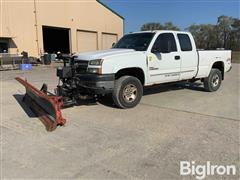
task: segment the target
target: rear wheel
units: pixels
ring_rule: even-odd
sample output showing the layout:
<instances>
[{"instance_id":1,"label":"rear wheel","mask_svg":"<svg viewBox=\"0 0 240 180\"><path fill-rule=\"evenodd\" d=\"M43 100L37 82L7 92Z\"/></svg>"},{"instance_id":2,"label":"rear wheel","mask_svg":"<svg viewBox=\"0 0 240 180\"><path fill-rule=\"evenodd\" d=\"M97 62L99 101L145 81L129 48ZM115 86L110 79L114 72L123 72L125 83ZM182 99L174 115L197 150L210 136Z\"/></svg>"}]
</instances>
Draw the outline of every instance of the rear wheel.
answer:
<instances>
[{"instance_id":1,"label":"rear wheel","mask_svg":"<svg viewBox=\"0 0 240 180\"><path fill-rule=\"evenodd\" d=\"M222 78L222 74L220 70L218 69L212 69L208 77L206 78L204 78L204 87L206 91L210 92L217 91L221 85Z\"/></svg>"},{"instance_id":2,"label":"rear wheel","mask_svg":"<svg viewBox=\"0 0 240 180\"><path fill-rule=\"evenodd\" d=\"M113 94L113 99L115 104L119 107L124 109L128 108L132 108L136 106L140 101L142 97L143 93L143 88L141 83L140 80L134 77L130 76L124 76L116 80L114 89Z\"/></svg>"}]
</instances>

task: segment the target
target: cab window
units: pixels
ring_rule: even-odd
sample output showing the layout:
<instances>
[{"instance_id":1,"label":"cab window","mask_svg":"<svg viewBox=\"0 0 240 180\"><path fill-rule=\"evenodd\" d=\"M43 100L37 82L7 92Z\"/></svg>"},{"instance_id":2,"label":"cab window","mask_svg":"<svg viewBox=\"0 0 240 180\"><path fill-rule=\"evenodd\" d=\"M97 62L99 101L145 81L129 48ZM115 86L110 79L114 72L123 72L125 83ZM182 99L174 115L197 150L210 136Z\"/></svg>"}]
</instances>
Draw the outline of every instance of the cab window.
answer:
<instances>
[{"instance_id":1,"label":"cab window","mask_svg":"<svg viewBox=\"0 0 240 180\"><path fill-rule=\"evenodd\" d=\"M179 34L177 35L179 40L180 46L182 51L192 51L192 46L189 36L186 34Z\"/></svg>"},{"instance_id":2,"label":"cab window","mask_svg":"<svg viewBox=\"0 0 240 180\"><path fill-rule=\"evenodd\" d=\"M171 33L163 33L159 35L154 44L152 50L153 54L155 52L164 53L175 52L177 51L176 42L173 34Z\"/></svg>"}]
</instances>

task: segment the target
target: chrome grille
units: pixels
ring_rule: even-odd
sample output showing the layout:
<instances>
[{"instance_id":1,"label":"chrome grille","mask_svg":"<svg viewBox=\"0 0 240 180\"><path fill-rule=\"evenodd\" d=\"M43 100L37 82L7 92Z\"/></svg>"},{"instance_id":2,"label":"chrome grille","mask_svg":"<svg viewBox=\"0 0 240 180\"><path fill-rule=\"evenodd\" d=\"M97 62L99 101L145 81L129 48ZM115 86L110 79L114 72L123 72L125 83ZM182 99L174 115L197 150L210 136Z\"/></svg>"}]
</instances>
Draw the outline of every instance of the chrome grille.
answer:
<instances>
[{"instance_id":1,"label":"chrome grille","mask_svg":"<svg viewBox=\"0 0 240 180\"><path fill-rule=\"evenodd\" d=\"M86 73L87 71L88 65L88 61L80 60L75 60L76 69L77 73Z\"/></svg>"}]
</instances>

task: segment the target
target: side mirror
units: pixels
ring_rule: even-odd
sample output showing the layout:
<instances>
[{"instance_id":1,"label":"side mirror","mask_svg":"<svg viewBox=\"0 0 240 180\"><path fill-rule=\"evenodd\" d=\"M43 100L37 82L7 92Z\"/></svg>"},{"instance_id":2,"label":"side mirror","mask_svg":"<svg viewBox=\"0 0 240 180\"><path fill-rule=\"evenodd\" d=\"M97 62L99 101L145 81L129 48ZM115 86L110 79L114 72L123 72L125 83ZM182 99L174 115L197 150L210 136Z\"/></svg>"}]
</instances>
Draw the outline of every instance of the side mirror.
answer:
<instances>
[{"instance_id":1,"label":"side mirror","mask_svg":"<svg viewBox=\"0 0 240 180\"><path fill-rule=\"evenodd\" d=\"M112 47L114 47L116 43L114 43L116 42L112 43Z\"/></svg>"},{"instance_id":2,"label":"side mirror","mask_svg":"<svg viewBox=\"0 0 240 180\"><path fill-rule=\"evenodd\" d=\"M160 49L154 48L150 51L154 54L155 54L155 55L159 61L160 60L162 59L162 51L161 53Z\"/></svg>"}]
</instances>

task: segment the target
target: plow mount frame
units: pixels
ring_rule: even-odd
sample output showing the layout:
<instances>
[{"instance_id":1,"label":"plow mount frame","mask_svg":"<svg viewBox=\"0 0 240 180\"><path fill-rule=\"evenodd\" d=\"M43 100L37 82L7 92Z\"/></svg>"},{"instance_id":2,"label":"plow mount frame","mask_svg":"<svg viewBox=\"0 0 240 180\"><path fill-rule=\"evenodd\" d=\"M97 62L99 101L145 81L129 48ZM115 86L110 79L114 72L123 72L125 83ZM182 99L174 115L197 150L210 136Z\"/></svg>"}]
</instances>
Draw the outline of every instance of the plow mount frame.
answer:
<instances>
[{"instance_id":1,"label":"plow mount frame","mask_svg":"<svg viewBox=\"0 0 240 180\"><path fill-rule=\"evenodd\" d=\"M64 103L61 96L52 95L47 95L47 93L38 89L26 81L19 77L14 78L26 88L26 93L23 98L23 102L33 111L45 126L47 131L51 131L55 130L58 125L63 126L66 122L66 121L62 116L61 109L64 105Z\"/></svg>"}]
</instances>

